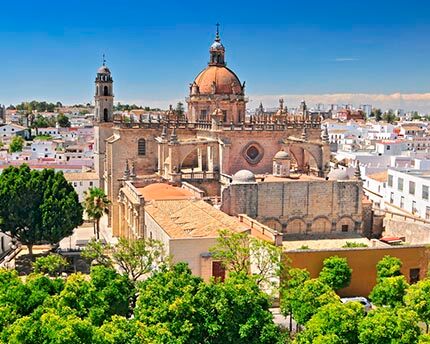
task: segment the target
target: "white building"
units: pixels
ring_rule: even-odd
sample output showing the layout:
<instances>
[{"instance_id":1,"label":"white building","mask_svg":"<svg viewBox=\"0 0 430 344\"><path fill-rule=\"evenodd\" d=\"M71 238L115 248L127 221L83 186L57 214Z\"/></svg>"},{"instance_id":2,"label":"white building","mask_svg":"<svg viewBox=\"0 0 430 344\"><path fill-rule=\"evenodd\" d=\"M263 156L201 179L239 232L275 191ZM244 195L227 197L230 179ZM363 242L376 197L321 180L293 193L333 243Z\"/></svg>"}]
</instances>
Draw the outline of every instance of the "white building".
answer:
<instances>
[{"instance_id":1,"label":"white building","mask_svg":"<svg viewBox=\"0 0 430 344\"><path fill-rule=\"evenodd\" d=\"M27 128L26 127L15 124L5 124L7 125L0 126L0 138L13 137L11 136L19 135L23 137L24 138L29 138L29 132Z\"/></svg>"},{"instance_id":2,"label":"white building","mask_svg":"<svg viewBox=\"0 0 430 344\"><path fill-rule=\"evenodd\" d=\"M45 128L38 128L37 133L38 131L38 135L42 135L51 136L55 138L56 138L60 137L59 128L53 127L49 127Z\"/></svg>"},{"instance_id":3,"label":"white building","mask_svg":"<svg viewBox=\"0 0 430 344\"><path fill-rule=\"evenodd\" d=\"M32 159L45 158L55 158L55 156L57 144L49 140L34 140L31 145Z\"/></svg>"},{"instance_id":4,"label":"white building","mask_svg":"<svg viewBox=\"0 0 430 344\"><path fill-rule=\"evenodd\" d=\"M429 197L430 183L430 170L412 170L406 169L390 168L388 171L386 187L384 198L385 207L394 210L406 212L420 217L424 219L430 219L430 201Z\"/></svg>"},{"instance_id":5,"label":"white building","mask_svg":"<svg viewBox=\"0 0 430 344\"><path fill-rule=\"evenodd\" d=\"M85 193L89 188L94 187L99 187L99 178L95 172L80 172L76 173L64 173L64 178L72 184L79 197L79 202L83 202L85 198Z\"/></svg>"}]
</instances>

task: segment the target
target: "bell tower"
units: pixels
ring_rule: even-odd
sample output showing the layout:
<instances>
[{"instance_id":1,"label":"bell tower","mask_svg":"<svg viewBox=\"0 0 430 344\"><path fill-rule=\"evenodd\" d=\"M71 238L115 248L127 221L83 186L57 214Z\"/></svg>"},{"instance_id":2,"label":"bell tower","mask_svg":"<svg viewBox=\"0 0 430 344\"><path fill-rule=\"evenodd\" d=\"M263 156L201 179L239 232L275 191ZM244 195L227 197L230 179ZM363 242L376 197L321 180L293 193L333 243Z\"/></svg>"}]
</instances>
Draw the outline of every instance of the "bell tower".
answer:
<instances>
[{"instance_id":1,"label":"bell tower","mask_svg":"<svg viewBox=\"0 0 430 344\"><path fill-rule=\"evenodd\" d=\"M103 64L97 71L95 82L95 94L94 123L94 151L95 169L99 178L100 186L106 193L107 189L105 183L105 170L106 148L106 141L113 133L113 102L114 98L113 91L113 81L110 70L106 65L105 57L103 54Z\"/></svg>"},{"instance_id":2,"label":"bell tower","mask_svg":"<svg viewBox=\"0 0 430 344\"><path fill-rule=\"evenodd\" d=\"M96 122L113 122L113 101L114 97L113 92L113 80L109 69L106 65L105 57L103 54L103 62L102 66L98 69L95 81L96 86L95 93L95 118Z\"/></svg>"}]
</instances>

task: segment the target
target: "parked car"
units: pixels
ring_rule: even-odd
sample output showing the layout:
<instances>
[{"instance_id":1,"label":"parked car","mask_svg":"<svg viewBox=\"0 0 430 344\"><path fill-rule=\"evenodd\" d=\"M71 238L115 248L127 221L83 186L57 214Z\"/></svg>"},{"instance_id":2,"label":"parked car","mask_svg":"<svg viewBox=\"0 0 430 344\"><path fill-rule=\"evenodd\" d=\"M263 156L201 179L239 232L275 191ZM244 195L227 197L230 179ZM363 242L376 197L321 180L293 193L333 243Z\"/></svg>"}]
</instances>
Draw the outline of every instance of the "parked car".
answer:
<instances>
[{"instance_id":1,"label":"parked car","mask_svg":"<svg viewBox=\"0 0 430 344\"><path fill-rule=\"evenodd\" d=\"M346 298L341 298L341 302L347 304L345 303L354 302L358 302L364 306L366 312L370 311L373 307L371 303L367 298L363 297L350 297Z\"/></svg>"}]
</instances>

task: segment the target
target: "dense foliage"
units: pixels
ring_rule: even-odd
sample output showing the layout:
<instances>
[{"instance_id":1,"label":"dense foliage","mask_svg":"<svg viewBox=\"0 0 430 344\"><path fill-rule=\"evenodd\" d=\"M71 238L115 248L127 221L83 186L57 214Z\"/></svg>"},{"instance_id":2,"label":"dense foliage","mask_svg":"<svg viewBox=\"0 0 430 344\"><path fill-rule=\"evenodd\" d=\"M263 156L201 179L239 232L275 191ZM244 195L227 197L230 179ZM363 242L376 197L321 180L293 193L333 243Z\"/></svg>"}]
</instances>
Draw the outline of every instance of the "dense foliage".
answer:
<instances>
[{"instance_id":1,"label":"dense foliage","mask_svg":"<svg viewBox=\"0 0 430 344\"><path fill-rule=\"evenodd\" d=\"M26 164L19 167L7 167L0 176L0 230L28 246L30 253L34 244L56 244L63 238L72 234L74 229L82 223L82 217L83 209L79 202L78 197L72 185L68 183L61 172L56 173L53 169L31 170Z\"/></svg>"},{"instance_id":2,"label":"dense foliage","mask_svg":"<svg viewBox=\"0 0 430 344\"><path fill-rule=\"evenodd\" d=\"M14 271L0 270L0 342L5 343L35 344L44 343L94 343L99 344L178 343L248 343L286 343L272 319L267 296L261 292L252 278L243 274L234 274L221 283L213 281L206 283L192 274L186 265L180 264L155 273L148 279L135 285L126 275L121 275L114 270L103 266L96 266L92 268L90 276L79 274L72 274L64 281L58 278L54 279L36 274L28 275L25 280L21 280ZM137 307L133 306L137 295Z\"/></svg>"},{"instance_id":3,"label":"dense foliage","mask_svg":"<svg viewBox=\"0 0 430 344\"><path fill-rule=\"evenodd\" d=\"M16 136L13 137L9 145L9 151L10 153L21 152L23 149L25 141L24 140L21 136L16 135Z\"/></svg>"},{"instance_id":4,"label":"dense foliage","mask_svg":"<svg viewBox=\"0 0 430 344\"><path fill-rule=\"evenodd\" d=\"M342 258L337 256L333 256L328 258L323 261L323 267L320 273L319 278L322 282L328 285L335 290L338 290L346 287L350 284L352 272L352 270L349 266L346 258Z\"/></svg>"},{"instance_id":5,"label":"dense foliage","mask_svg":"<svg viewBox=\"0 0 430 344\"><path fill-rule=\"evenodd\" d=\"M281 291L281 310L284 315L291 315L300 324L304 325L304 330L294 337L294 343L301 344L319 343L323 344L390 344L394 343L403 344L409 344L430 343L430 336L423 333L424 324L428 325L430 321L430 279L427 278L410 287L401 271L402 262L398 258L386 256L377 264L377 282L370 295L371 300L374 305L373 309L366 311L360 303L350 301L343 304L333 291L344 285L351 278L350 270L345 261L341 261L340 257L331 257L325 260L318 279L310 279L310 274L306 270L298 269L289 269L285 275Z\"/></svg>"}]
</instances>

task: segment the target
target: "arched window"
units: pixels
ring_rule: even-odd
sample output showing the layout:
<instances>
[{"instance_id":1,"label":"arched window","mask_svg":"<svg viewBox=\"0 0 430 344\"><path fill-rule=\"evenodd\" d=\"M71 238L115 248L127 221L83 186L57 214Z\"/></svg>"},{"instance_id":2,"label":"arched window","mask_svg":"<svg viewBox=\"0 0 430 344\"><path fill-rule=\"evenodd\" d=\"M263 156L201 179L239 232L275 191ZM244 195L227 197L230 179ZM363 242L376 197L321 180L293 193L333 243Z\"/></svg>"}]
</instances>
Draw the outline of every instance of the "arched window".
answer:
<instances>
[{"instance_id":1,"label":"arched window","mask_svg":"<svg viewBox=\"0 0 430 344\"><path fill-rule=\"evenodd\" d=\"M146 156L146 140L142 138L138 140L138 155L144 156L145 154Z\"/></svg>"},{"instance_id":2,"label":"arched window","mask_svg":"<svg viewBox=\"0 0 430 344\"><path fill-rule=\"evenodd\" d=\"M109 96L109 93L108 86L104 86L104 93L103 91L104 95L105 96Z\"/></svg>"},{"instance_id":3,"label":"arched window","mask_svg":"<svg viewBox=\"0 0 430 344\"><path fill-rule=\"evenodd\" d=\"M108 113L108 109L106 108L105 107L104 112L103 118L105 122L108 122L109 118Z\"/></svg>"}]
</instances>

